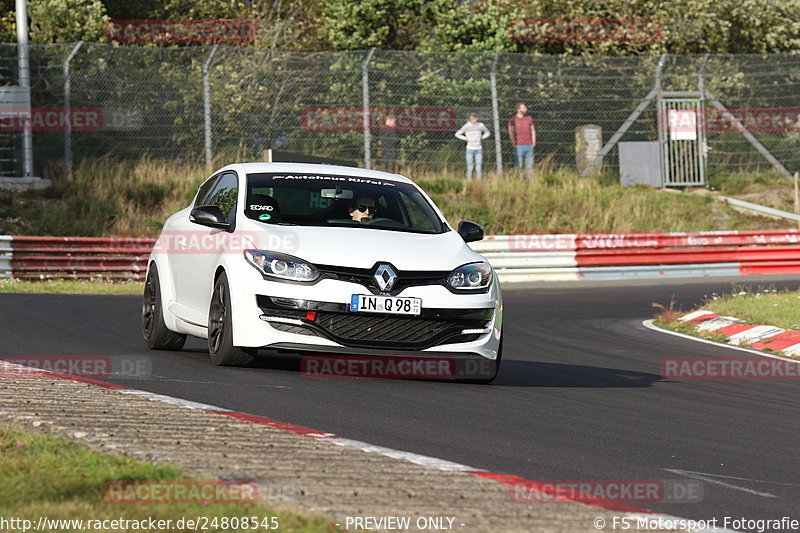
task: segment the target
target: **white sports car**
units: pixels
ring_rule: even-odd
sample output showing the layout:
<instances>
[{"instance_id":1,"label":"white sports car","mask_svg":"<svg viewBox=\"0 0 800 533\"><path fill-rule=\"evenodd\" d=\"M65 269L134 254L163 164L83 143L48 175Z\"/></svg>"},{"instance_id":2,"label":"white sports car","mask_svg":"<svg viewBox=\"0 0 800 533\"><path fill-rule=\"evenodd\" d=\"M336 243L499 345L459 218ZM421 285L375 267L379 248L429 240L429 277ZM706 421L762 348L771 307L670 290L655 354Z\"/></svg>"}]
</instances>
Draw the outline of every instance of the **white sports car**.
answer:
<instances>
[{"instance_id":1,"label":"white sports car","mask_svg":"<svg viewBox=\"0 0 800 533\"><path fill-rule=\"evenodd\" d=\"M484 238L481 226L465 220L454 231L428 196L409 179L395 174L340 166L285 163L247 163L230 165L218 171L201 185L191 205L167 219L149 260L142 313L143 336L150 349L181 350L187 335L207 339L211 360L215 365L243 365L251 361L259 348L355 356L404 357L450 357L455 363L453 379L488 383L496 377L502 353L502 298L498 279L488 262L466 244Z\"/></svg>"}]
</instances>

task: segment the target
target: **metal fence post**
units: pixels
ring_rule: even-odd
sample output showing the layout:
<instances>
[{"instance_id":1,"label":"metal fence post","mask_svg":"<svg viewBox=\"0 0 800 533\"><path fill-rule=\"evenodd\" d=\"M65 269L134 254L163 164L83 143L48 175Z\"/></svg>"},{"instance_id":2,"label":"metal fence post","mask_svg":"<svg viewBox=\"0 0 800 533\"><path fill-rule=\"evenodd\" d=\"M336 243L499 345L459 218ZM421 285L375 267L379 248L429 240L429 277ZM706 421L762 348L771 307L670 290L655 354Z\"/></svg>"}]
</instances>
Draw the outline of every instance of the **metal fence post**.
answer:
<instances>
[{"instance_id":1,"label":"metal fence post","mask_svg":"<svg viewBox=\"0 0 800 533\"><path fill-rule=\"evenodd\" d=\"M72 149L71 124L71 91L70 64L75 55L83 44L83 41L79 41L65 59L63 66L64 86L64 113L68 118L65 124L64 141L64 178L69 182L72 178L73 172Z\"/></svg>"},{"instance_id":2,"label":"metal fence post","mask_svg":"<svg viewBox=\"0 0 800 533\"><path fill-rule=\"evenodd\" d=\"M204 108L205 147L205 162L207 168L211 168L213 159L212 144L211 103L210 74L210 65L219 46L216 43L212 48L210 53L203 66L203 86Z\"/></svg>"},{"instance_id":3,"label":"metal fence post","mask_svg":"<svg viewBox=\"0 0 800 533\"><path fill-rule=\"evenodd\" d=\"M28 38L27 0L16 0L16 23L18 50L18 80L19 86L27 92L28 104L28 113L31 114L30 83L29 49ZM23 133L23 177L33 177L33 148L32 127L25 127Z\"/></svg>"},{"instance_id":4,"label":"metal fence post","mask_svg":"<svg viewBox=\"0 0 800 533\"><path fill-rule=\"evenodd\" d=\"M502 148L499 121L499 111L496 80L496 68L499 55L499 52L496 52L492 61L490 77L492 101L493 125L495 140L496 164L496 169L498 176L502 176Z\"/></svg>"},{"instance_id":5,"label":"metal fence post","mask_svg":"<svg viewBox=\"0 0 800 533\"><path fill-rule=\"evenodd\" d=\"M373 46L369 51L362 65L362 95L364 142L364 160L365 168L371 169L371 142L370 121L369 82L369 78L368 65L376 49Z\"/></svg>"}]
</instances>

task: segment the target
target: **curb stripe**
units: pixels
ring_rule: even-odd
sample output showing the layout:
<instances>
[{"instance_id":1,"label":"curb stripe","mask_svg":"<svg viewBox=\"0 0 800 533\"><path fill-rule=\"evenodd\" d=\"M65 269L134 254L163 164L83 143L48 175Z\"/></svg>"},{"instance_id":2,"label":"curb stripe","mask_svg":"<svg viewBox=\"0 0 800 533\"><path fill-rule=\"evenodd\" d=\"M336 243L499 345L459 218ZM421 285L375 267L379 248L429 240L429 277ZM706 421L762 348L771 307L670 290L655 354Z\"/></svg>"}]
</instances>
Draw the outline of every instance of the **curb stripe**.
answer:
<instances>
[{"instance_id":1,"label":"curb stripe","mask_svg":"<svg viewBox=\"0 0 800 533\"><path fill-rule=\"evenodd\" d=\"M700 309L689 313L678 319L679 322L691 322L697 324L697 331L712 331L718 334L728 337L728 344L710 341L690 335L679 334L688 338L734 348L742 344L751 345L753 349L745 350L764 356L784 360L799 361L789 356L800 355L800 331L784 329L776 326L763 324L746 324L743 320L730 316L725 316L713 318L700 322L708 311ZM660 328L654 325L651 319L649 327L646 321L644 327L678 335L678 333ZM768 350L776 354L768 353L763 350Z\"/></svg>"},{"instance_id":2,"label":"curb stripe","mask_svg":"<svg viewBox=\"0 0 800 533\"><path fill-rule=\"evenodd\" d=\"M738 324L744 322L734 317L729 317L721 316L716 318L711 319L700 324L697 328L700 331L714 331L725 327L734 324Z\"/></svg>"},{"instance_id":3,"label":"curb stripe","mask_svg":"<svg viewBox=\"0 0 800 533\"><path fill-rule=\"evenodd\" d=\"M735 323L719 328L717 328L713 331L717 334L723 335L732 338L755 328L757 326L747 324L739 323Z\"/></svg>"},{"instance_id":4,"label":"curb stripe","mask_svg":"<svg viewBox=\"0 0 800 533\"><path fill-rule=\"evenodd\" d=\"M708 310L700 309L687 314L677 319L679 322L683 322L699 320L709 316L715 317L720 316Z\"/></svg>"},{"instance_id":5,"label":"curb stripe","mask_svg":"<svg viewBox=\"0 0 800 533\"><path fill-rule=\"evenodd\" d=\"M763 349L768 348L776 352L787 351L800 343L800 331L786 330L778 334L768 338L762 339L752 344L755 349Z\"/></svg>"},{"instance_id":6,"label":"curb stripe","mask_svg":"<svg viewBox=\"0 0 800 533\"><path fill-rule=\"evenodd\" d=\"M776 335L786 330L769 325L757 325L747 330L735 335L730 336L729 341L734 344L751 344L756 341Z\"/></svg>"}]
</instances>

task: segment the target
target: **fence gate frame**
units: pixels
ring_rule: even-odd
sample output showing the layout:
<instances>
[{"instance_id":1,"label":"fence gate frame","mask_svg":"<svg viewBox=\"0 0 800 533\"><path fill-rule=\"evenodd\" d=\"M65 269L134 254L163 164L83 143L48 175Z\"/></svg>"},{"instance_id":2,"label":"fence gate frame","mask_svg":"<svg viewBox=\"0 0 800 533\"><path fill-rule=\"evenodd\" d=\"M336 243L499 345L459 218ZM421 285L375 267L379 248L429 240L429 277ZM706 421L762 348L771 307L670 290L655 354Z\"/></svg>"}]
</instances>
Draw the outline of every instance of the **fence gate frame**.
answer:
<instances>
[{"instance_id":1,"label":"fence gate frame","mask_svg":"<svg viewBox=\"0 0 800 533\"><path fill-rule=\"evenodd\" d=\"M657 98L657 116L661 175L663 187L676 186L705 186L707 151L704 123L704 109L705 99L702 91L659 91ZM695 111L695 122L693 130L673 131L669 123L669 111L683 111ZM681 133L687 134L684 139L674 139Z\"/></svg>"}]
</instances>

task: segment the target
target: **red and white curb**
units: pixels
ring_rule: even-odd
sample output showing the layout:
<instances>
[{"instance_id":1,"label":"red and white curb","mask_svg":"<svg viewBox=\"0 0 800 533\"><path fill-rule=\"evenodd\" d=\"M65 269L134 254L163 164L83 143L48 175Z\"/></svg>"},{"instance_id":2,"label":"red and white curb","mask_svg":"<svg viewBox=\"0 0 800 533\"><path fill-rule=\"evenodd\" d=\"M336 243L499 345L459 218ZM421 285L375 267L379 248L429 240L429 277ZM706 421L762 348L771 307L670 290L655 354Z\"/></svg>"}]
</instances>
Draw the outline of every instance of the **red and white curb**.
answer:
<instances>
[{"instance_id":1,"label":"red and white curb","mask_svg":"<svg viewBox=\"0 0 800 533\"><path fill-rule=\"evenodd\" d=\"M783 329L773 325L757 324L746 324L743 320L729 316L722 316L707 310L701 309L690 313L678 319L680 322L694 324L698 330L710 332L727 337L729 344L736 346L747 345L761 355L777 355L783 358L790 358L794 355L800 355L800 331ZM768 350L774 353L764 352Z\"/></svg>"},{"instance_id":2,"label":"red and white curb","mask_svg":"<svg viewBox=\"0 0 800 533\"><path fill-rule=\"evenodd\" d=\"M98 387L207 413L227 416L245 422L262 425L304 437L322 440L339 446L357 449L367 453L372 453L447 472L461 472L482 479L491 479L502 485L511 487L522 486L533 492L541 492L543 486L547 486L547 482L529 479L519 476L497 473L433 457L393 449L341 437L334 434L288 423L269 418L155 393L144 391L86 377L58 373L37 368L28 367L0 360L0 370L4 369L12 371L18 375L27 372L35 372L50 378L61 379L90 384ZM680 517L655 512L613 500L595 499L590 502L577 500L561 495L554 497L547 495L554 500L565 503L578 503L606 510L623 513L632 520L644 517L651 521L667 524L698 522ZM733 530L716 528L690 528L684 530L693 533L737 533Z\"/></svg>"}]
</instances>

